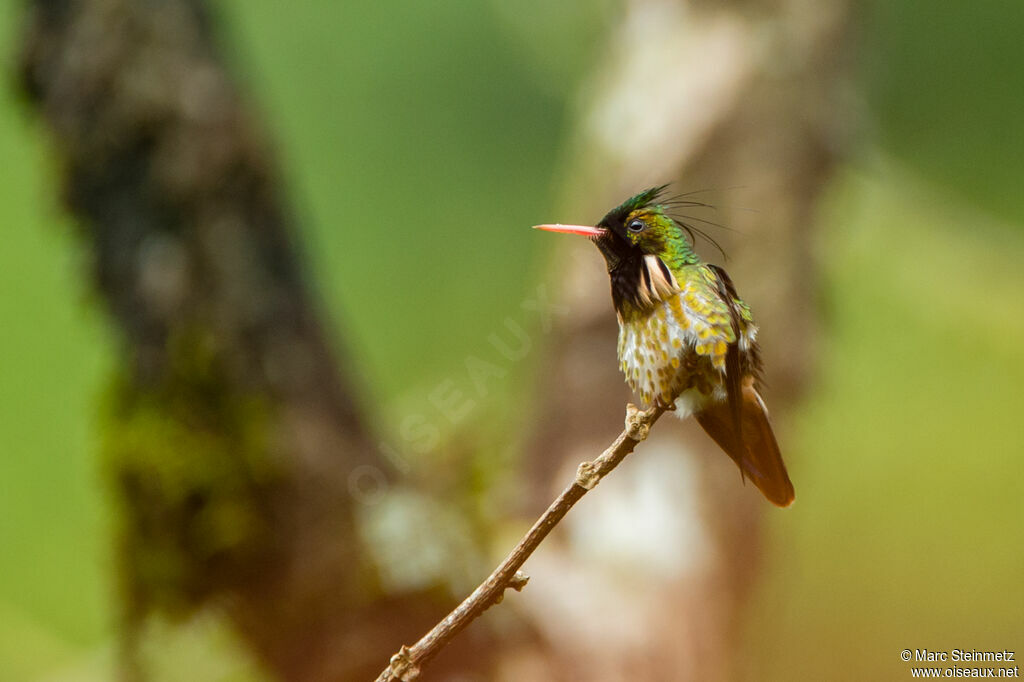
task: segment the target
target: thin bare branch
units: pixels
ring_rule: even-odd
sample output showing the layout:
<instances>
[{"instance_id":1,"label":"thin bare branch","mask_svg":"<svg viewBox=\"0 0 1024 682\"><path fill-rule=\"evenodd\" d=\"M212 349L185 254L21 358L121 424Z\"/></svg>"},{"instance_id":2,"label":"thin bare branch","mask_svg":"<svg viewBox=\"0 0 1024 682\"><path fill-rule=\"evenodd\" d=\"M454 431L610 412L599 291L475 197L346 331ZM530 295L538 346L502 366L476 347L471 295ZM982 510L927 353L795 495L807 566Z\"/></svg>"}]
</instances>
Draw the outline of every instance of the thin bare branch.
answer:
<instances>
[{"instance_id":1,"label":"thin bare branch","mask_svg":"<svg viewBox=\"0 0 1024 682\"><path fill-rule=\"evenodd\" d=\"M392 657L388 666L377 678L377 682L409 682L419 677L422 667L438 654L450 641L492 605L501 601L505 590L510 587L520 592L530 578L518 570L575 503L621 462L648 434L650 427L664 413L664 407L657 405L643 412L630 403L627 409L624 429L608 449L594 460L581 463L574 479L540 517L516 546L486 580L477 587L471 595L411 647L403 645L400 651Z\"/></svg>"}]
</instances>

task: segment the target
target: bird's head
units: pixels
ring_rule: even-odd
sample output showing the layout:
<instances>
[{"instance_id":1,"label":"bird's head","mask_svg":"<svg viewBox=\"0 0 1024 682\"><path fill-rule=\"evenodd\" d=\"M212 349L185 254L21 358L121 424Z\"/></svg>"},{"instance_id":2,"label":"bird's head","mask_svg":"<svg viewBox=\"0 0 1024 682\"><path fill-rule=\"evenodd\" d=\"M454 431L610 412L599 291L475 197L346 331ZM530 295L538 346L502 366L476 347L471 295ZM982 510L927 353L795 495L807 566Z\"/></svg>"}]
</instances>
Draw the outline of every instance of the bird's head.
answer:
<instances>
[{"instance_id":1,"label":"bird's head","mask_svg":"<svg viewBox=\"0 0 1024 682\"><path fill-rule=\"evenodd\" d=\"M582 235L591 239L605 257L609 274L633 262L642 260L644 256L655 256L672 268L698 261L679 223L666 214L665 208L660 202L668 185L648 189L628 199L610 211L594 226L549 224L534 226L541 230Z\"/></svg>"},{"instance_id":2,"label":"bird's head","mask_svg":"<svg viewBox=\"0 0 1024 682\"><path fill-rule=\"evenodd\" d=\"M598 247L605 259L612 286L613 301L620 316L631 312L645 309L678 289L677 274L683 266L700 262L683 232L687 228L668 215L661 201L667 185L647 189L632 197L610 211L594 226L548 224L534 226L541 230L581 235L589 238Z\"/></svg>"}]
</instances>

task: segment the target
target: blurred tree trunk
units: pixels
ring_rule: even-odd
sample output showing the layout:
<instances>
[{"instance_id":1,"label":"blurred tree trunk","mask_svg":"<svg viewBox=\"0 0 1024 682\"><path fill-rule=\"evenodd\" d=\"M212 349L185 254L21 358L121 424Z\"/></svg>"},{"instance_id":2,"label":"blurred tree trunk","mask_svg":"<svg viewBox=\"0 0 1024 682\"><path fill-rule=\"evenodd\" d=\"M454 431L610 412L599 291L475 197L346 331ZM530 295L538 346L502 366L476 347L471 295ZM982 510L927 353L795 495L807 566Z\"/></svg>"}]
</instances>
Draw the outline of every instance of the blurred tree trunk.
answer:
<instances>
[{"instance_id":1,"label":"blurred tree trunk","mask_svg":"<svg viewBox=\"0 0 1024 682\"><path fill-rule=\"evenodd\" d=\"M691 219L716 238L731 258L724 264L760 324L766 367L766 399L774 417L798 497L793 508L781 512L764 501L752 485L742 486L735 466L690 419L684 426L663 420L637 456L617 471L569 520L568 541L557 553L550 546L528 566L534 578L522 598L532 619L542 625L559 657L546 674L567 679L633 680L638 679L717 680L734 678L744 608L760 562L762 516L812 513L800 506L801 463L787 447L786 416L815 367L818 267L814 254L817 203L844 149L852 118L847 83L852 64L852 4L844 0L723 1L629 0L606 45L604 63L593 76L591 95L582 103L572 159L566 170L569 200L564 214L549 217L560 222L595 222L606 210L642 188L672 180L675 192L715 189L688 198L718 204L719 210L679 210L731 228L728 232ZM571 309L549 360L541 393L549 403L536 433L531 487L538 509L577 463L594 455L617 430L623 402L630 397L614 357L617 331L602 259L586 241L552 238L563 288L561 302ZM697 243L704 256L720 262L712 246Z\"/></svg>"},{"instance_id":2,"label":"blurred tree trunk","mask_svg":"<svg viewBox=\"0 0 1024 682\"><path fill-rule=\"evenodd\" d=\"M385 596L356 528L357 505L373 503L386 484L385 467L359 415L355 384L331 346L296 250L294 227L266 143L239 96L215 46L212 23L199 0L140 2L133 0L36 1L29 3L20 57L23 88L51 131L63 173L65 197L91 254L93 282L116 327L122 355L109 398L109 421L105 426L105 466L122 508L120 539L124 607L125 677L142 676L132 650L148 613L188 615L211 605L222 607L255 654L275 676L293 681L372 678L399 642L413 639L444 612L444 604L422 595Z\"/></svg>"}]
</instances>

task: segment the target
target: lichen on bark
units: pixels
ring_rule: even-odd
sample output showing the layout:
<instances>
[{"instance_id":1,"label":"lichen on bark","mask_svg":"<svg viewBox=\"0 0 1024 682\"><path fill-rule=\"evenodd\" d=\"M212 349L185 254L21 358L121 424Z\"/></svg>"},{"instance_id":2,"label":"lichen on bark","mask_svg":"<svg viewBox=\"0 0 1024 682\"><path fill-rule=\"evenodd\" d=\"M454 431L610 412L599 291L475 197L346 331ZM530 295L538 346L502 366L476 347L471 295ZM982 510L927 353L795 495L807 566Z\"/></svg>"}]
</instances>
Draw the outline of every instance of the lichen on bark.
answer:
<instances>
[{"instance_id":1,"label":"lichen on bark","mask_svg":"<svg viewBox=\"0 0 1024 682\"><path fill-rule=\"evenodd\" d=\"M259 566L268 543L269 513L265 500L284 473L270 449L269 430L273 408L264 395L236 390L221 375L217 354L199 332L180 332L170 344L170 371L157 385L142 389L120 374L114 376L105 407L102 453L107 479L115 489L121 512L118 516L122 543L132 550L121 554L129 594L147 606L184 616L219 589L229 588L248 567Z\"/></svg>"}]
</instances>

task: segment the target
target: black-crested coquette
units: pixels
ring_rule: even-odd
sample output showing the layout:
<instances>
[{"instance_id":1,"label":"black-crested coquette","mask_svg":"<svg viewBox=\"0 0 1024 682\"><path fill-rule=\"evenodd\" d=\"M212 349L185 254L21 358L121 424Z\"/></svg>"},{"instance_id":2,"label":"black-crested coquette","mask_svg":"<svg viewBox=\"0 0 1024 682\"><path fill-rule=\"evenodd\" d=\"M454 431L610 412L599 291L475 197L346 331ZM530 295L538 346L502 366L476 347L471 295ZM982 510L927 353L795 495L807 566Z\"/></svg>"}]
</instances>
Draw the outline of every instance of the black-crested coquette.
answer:
<instances>
[{"instance_id":1,"label":"black-crested coquette","mask_svg":"<svg viewBox=\"0 0 1024 682\"><path fill-rule=\"evenodd\" d=\"M724 269L701 261L687 236L693 233L667 211L663 186L642 191L608 212L594 227L578 225L537 225L536 229L582 235L594 242L606 261L614 307L619 323L618 357L627 382L647 406L657 401L683 418L692 415L772 503L787 507L795 497L758 385L761 369L756 327L749 307L740 298Z\"/></svg>"}]
</instances>

